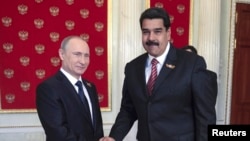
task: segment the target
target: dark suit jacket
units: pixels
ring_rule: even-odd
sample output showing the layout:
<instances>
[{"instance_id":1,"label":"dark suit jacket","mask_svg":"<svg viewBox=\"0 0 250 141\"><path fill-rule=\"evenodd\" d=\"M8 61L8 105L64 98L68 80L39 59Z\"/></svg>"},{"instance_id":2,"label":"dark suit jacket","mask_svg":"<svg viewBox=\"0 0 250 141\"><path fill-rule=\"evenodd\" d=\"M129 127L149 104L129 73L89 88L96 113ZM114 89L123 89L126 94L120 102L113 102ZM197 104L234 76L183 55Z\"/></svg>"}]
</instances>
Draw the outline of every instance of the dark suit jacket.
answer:
<instances>
[{"instance_id":1,"label":"dark suit jacket","mask_svg":"<svg viewBox=\"0 0 250 141\"><path fill-rule=\"evenodd\" d=\"M216 119L215 106L216 100L214 87L212 85L212 81L208 81L209 78L207 73L205 60L200 56L181 50L175 48L171 45L168 55L157 79L151 96L149 96L146 89L145 70L146 61L148 58L148 54L144 54L138 57L127 64L125 68L125 76L122 94L121 108L109 135L117 140L115 141L121 141L125 136L133 125L134 121L138 119L138 124L137 139L140 141L207 141L207 126L210 124L216 124Z\"/></svg>"},{"instance_id":2,"label":"dark suit jacket","mask_svg":"<svg viewBox=\"0 0 250 141\"><path fill-rule=\"evenodd\" d=\"M37 110L39 118L44 129L46 134L46 141L98 141L103 135L102 119L95 85L83 79L83 82L89 94L92 104L93 113L94 117L94 125L93 125L90 117L87 113L86 110L80 100L75 89L70 82L62 72L58 71L55 76L50 78L38 85L36 92L37 92L36 98Z\"/></svg>"},{"instance_id":3,"label":"dark suit jacket","mask_svg":"<svg viewBox=\"0 0 250 141\"><path fill-rule=\"evenodd\" d=\"M209 82L212 87L210 88L212 88L211 91L214 91L210 93L214 94L214 97L217 98L218 87L217 82L217 74L214 72L210 70L207 70L208 80L208 84Z\"/></svg>"}]
</instances>

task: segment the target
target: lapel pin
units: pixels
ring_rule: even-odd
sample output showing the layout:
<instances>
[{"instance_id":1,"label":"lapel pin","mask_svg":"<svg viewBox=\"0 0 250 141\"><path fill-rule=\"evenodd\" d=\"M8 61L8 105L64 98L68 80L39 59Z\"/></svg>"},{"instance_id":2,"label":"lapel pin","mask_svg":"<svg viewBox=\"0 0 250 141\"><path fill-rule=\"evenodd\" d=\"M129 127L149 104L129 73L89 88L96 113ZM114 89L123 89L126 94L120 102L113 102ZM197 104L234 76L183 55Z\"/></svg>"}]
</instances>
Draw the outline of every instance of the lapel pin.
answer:
<instances>
[{"instance_id":1,"label":"lapel pin","mask_svg":"<svg viewBox=\"0 0 250 141\"><path fill-rule=\"evenodd\" d=\"M172 69L176 68L175 67L175 65L170 64L166 64L166 67Z\"/></svg>"},{"instance_id":2,"label":"lapel pin","mask_svg":"<svg viewBox=\"0 0 250 141\"><path fill-rule=\"evenodd\" d=\"M87 82L87 84L89 87L93 87L90 85L92 84Z\"/></svg>"}]
</instances>

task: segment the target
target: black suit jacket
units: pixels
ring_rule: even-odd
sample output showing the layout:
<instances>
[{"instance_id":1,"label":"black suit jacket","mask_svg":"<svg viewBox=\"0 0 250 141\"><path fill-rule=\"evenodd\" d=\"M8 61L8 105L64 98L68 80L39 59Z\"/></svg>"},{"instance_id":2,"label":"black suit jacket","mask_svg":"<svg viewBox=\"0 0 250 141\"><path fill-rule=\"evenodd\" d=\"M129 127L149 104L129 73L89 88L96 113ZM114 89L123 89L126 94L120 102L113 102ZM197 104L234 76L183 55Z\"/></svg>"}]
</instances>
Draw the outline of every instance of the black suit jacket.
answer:
<instances>
[{"instance_id":1,"label":"black suit jacket","mask_svg":"<svg viewBox=\"0 0 250 141\"><path fill-rule=\"evenodd\" d=\"M37 111L42 125L45 131L46 135L46 141L97 141L103 136L103 132L102 119L98 99L97 93L95 85L83 79L83 82L89 94L91 100L94 118L93 126L91 119L86 110L82 104L79 98L75 89L70 82L62 72L58 71L55 75L38 85L36 92L37 93L36 97Z\"/></svg>"},{"instance_id":2,"label":"black suit jacket","mask_svg":"<svg viewBox=\"0 0 250 141\"><path fill-rule=\"evenodd\" d=\"M175 48L171 45L168 55L157 79L151 96L149 96L146 89L145 70L146 62L148 58L148 54L144 54L138 57L127 64L125 68L125 76L122 94L121 108L109 135L117 140L115 141L122 141L132 126L134 121L138 119L138 124L137 139L140 141L207 141L207 126L210 124L216 124L216 119L215 106L216 100L214 86L218 84L213 81L208 81L210 78L207 73L205 60L200 56L181 50Z\"/></svg>"},{"instance_id":3,"label":"black suit jacket","mask_svg":"<svg viewBox=\"0 0 250 141\"><path fill-rule=\"evenodd\" d=\"M207 82L211 84L208 84L212 86L211 89L212 87L211 91L214 91L210 93L214 94L214 97L217 98L218 89L217 80L217 74L214 72L210 70L207 70L208 80Z\"/></svg>"}]
</instances>

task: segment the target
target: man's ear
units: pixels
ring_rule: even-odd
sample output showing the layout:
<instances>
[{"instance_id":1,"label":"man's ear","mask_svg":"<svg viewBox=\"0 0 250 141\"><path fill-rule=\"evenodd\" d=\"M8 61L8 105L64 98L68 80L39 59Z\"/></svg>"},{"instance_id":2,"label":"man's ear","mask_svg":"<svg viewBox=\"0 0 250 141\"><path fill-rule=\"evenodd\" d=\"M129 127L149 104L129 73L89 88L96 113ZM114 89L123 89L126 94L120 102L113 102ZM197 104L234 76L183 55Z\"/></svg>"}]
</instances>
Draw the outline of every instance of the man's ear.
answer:
<instances>
[{"instance_id":1,"label":"man's ear","mask_svg":"<svg viewBox=\"0 0 250 141\"><path fill-rule=\"evenodd\" d=\"M59 56L61 60L64 60L64 54L65 56L64 51L64 50L60 48L58 51Z\"/></svg>"},{"instance_id":2,"label":"man's ear","mask_svg":"<svg viewBox=\"0 0 250 141\"><path fill-rule=\"evenodd\" d=\"M167 32L168 36L168 40L171 41L171 28L170 26L167 30L168 34Z\"/></svg>"}]
</instances>

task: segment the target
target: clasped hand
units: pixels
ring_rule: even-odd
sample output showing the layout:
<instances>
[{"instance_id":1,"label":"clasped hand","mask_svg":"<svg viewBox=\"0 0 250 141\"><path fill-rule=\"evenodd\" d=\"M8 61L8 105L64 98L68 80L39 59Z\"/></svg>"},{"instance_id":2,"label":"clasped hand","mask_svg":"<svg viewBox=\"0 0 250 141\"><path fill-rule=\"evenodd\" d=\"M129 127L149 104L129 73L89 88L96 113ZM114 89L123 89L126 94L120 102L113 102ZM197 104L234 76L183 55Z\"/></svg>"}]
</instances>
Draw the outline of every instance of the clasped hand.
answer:
<instances>
[{"instance_id":1,"label":"clasped hand","mask_svg":"<svg viewBox=\"0 0 250 141\"><path fill-rule=\"evenodd\" d=\"M115 141L115 139L111 137L106 136L101 138L100 137L99 141Z\"/></svg>"}]
</instances>

